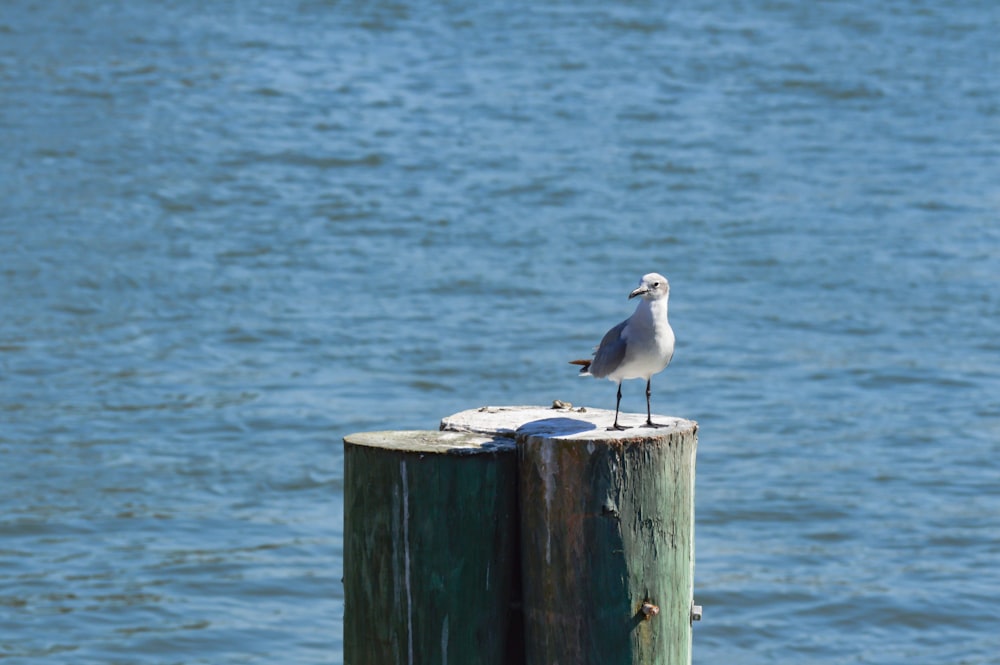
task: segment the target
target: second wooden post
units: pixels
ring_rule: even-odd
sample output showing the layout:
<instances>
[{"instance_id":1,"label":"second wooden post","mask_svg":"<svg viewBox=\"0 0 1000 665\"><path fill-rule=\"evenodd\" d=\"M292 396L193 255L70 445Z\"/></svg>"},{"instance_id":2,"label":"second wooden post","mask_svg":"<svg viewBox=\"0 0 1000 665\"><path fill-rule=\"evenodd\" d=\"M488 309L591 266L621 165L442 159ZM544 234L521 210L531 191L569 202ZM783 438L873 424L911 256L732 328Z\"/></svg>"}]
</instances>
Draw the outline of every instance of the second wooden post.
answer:
<instances>
[{"instance_id":1,"label":"second wooden post","mask_svg":"<svg viewBox=\"0 0 1000 665\"><path fill-rule=\"evenodd\" d=\"M659 429L637 428L619 432L591 429L574 433L532 432L530 424L518 432L526 665L548 665L559 663L618 665L688 665L691 661L691 626L693 603L693 525L694 474L697 424L672 418L670 426Z\"/></svg>"}]
</instances>

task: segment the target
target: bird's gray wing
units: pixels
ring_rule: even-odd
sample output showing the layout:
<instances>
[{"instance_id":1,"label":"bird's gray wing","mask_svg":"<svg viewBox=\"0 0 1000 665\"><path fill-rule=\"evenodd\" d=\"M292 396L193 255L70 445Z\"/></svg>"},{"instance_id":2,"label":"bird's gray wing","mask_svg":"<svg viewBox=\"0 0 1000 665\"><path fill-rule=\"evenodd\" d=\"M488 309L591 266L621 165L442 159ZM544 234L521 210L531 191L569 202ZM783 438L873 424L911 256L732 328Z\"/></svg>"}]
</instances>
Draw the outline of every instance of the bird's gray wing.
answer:
<instances>
[{"instance_id":1,"label":"bird's gray wing","mask_svg":"<svg viewBox=\"0 0 1000 665\"><path fill-rule=\"evenodd\" d=\"M608 331L600 343L590 367L590 373L597 378L603 378L612 372L620 366L625 356L627 344L622 334L628 322L626 319Z\"/></svg>"}]
</instances>

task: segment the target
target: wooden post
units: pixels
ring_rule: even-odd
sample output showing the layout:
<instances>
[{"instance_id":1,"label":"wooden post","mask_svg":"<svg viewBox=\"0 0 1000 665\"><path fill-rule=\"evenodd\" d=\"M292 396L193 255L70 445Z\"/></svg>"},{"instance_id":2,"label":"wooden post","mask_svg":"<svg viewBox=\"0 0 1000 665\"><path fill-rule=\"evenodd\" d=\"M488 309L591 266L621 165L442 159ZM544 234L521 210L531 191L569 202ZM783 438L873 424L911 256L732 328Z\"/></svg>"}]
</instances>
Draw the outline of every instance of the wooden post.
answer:
<instances>
[{"instance_id":1,"label":"wooden post","mask_svg":"<svg viewBox=\"0 0 1000 665\"><path fill-rule=\"evenodd\" d=\"M697 426L695 422L655 415L652 420L667 427L644 428L645 414L623 414L619 421L634 428L623 431L606 431L614 412L600 410L560 411L528 407L499 407L463 412L442 420L442 428L486 432L516 433L518 445L526 665L552 665L558 663L632 665L688 665L691 661L691 625L693 604L693 502Z\"/></svg>"},{"instance_id":2,"label":"wooden post","mask_svg":"<svg viewBox=\"0 0 1000 665\"><path fill-rule=\"evenodd\" d=\"M514 442L508 438L454 432L396 431L353 434L345 438L345 473L344 582L345 591L344 652L346 665L411 665L419 662L463 665L503 665L510 662L505 654L510 607L512 570L516 561L516 458Z\"/></svg>"}]
</instances>

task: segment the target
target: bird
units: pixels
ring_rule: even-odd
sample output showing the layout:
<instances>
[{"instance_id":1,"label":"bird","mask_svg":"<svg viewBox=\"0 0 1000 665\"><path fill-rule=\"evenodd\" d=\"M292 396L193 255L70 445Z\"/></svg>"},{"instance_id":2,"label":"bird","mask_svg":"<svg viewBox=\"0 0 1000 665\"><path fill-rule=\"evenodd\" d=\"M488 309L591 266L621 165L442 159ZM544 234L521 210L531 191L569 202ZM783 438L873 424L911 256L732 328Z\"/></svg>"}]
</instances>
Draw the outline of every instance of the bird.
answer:
<instances>
[{"instance_id":1,"label":"bird","mask_svg":"<svg viewBox=\"0 0 1000 665\"><path fill-rule=\"evenodd\" d=\"M641 278L638 287L629 293L628 299L640 298L638 305L631 316L609 330L604 336L591 359L569 361L575 365L581 365L580 375L608 379L618 383L614 424L608 430L624 430L628 428L618 424L621 396L621 384L624 379L646 378L647 421L645 425L649 427L661 427L652 422L650 405L651 391L651 377L666 368L674 355L675 337L668 320L669 281L659 273L648 273Z\"/></svg>"}]
</instances>

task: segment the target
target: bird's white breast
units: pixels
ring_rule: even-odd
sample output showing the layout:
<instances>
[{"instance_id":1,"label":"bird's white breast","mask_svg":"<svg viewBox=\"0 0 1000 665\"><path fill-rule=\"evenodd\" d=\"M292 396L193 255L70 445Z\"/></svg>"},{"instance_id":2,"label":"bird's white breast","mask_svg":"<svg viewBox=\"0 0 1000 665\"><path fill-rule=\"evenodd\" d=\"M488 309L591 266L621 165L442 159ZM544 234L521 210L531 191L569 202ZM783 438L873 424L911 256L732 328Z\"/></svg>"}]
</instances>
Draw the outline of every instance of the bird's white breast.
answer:
<instances>
[{"instance_id":1,"label":"bird's white breast","mask_svg":"<svg viewBox=\"0 0 1000 665\"><path fill-rule=\"evenodd\" d=\"M667 317L667 306L665 300L641 303L623 331L622 335L627 345L625 356L621 365L606 377L615 381L636 378L647 378L665 369L673 354L675 339Z\"/></svg>"}]
</instances>

